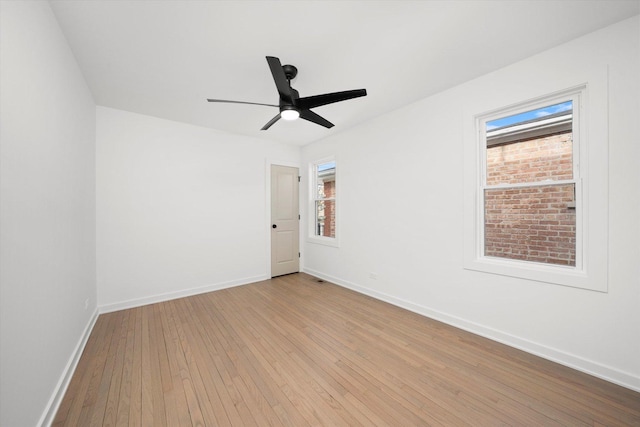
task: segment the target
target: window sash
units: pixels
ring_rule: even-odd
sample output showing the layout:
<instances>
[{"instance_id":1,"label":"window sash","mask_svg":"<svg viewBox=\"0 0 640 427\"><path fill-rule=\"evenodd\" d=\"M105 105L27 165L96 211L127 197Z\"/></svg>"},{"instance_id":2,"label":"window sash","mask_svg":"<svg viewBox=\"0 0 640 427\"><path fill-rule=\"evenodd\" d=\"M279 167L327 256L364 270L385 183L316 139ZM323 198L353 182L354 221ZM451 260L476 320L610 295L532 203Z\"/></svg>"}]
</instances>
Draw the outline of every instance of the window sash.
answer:
<instances>
[{"instance_id":1,"label":"window sash","mask_svg":"<svg viewBox=\"0 0 640 427\"><path fill-rule=\"evenodd\" d=\"M484 191L483 223L484 239L482 243L482 256L527 262L535 262L552 265L575 266L577 249L576 244L576 214L573 205L575 201L575 183L561 184L552 183L545 185L519 186L513 192L511 188L491 188Z\"/></svg>"},{"instance_id":2,"label":"window sash","mask_svg":"<svg viewBox=\"0 0 640 427\"><path fill-rule=\"evenodd\" d=\"M337 163L334 157L329 157L310 163L311 184L310 191L309 242L319 243L331 246L338 246L338 221L337 208L338 202L337 197L338 189L336 188L337 182L338 168ZM319 204L323 204L331 207L328 218L325 211L325 218L319 218ZM325 193L319 189L319 185L323 185L323 182L333 182L334 184L332 189L332 193ZM329 176L321 176L324 171L333 169L333 177ZM325 165L333 163L333 167L328 169L318 170L323 165Z\"/></svg>"},{"instance_id":3,"label":"window sash","mask_svg":"<svg viewBox=\"0 0 640 427\"><path fill-rule=\"evenodd\" d=\"M485 115L476 119L477 133L477 140L480 145L478 152L480 166L479 170L480 174L477 187L477 209L476 213L477 223L477 258L487 260L497 260L502 263L517 265L539 265L551 269L570 269L580 273L584 270L583 255L583 206L580 161L580 140L582 100L582 88L559 96L545 98L536 102L523 104L513 109L505 109ZM576 216L575 255L575 266L562 266L551 263L518 260L513 258L499 258L486 255L485 208L486 203L485 196L486 190L551 186L552 185L574 185L575 193L574 199ZM573 104L572 123L572 179L535 181L512 183L487 184L487 123L497 119L561 103L571 100Z\"/></svg>"},{"instance_id":4,"label":"window sash","mask_svg":"<svg viewBox=\"0 0 640 427\"><path fill-rule=\"evenodd\" d=\"M519 183L506 184L486 185L481 187L483 190L488 189L509 189L513 188L534 187L538 187L556 185L563 185L576 184L578 180L574 179L568 180L558 180L536 181L531 181Z\"/></svg>"},{"instance_id":5,"label":"window sash","mask_svg":"<svg viewBox=\"0 0 640 427\"><path fill-rule=\"evenodd\" d=\"M322 199L320 200L316 200L314 204L315 218L315 235L320 237L335 238L335 225L336 221L335 208L335 199ZM324 216L320 216L321 209Z\"/></svg>"}]
</instances>

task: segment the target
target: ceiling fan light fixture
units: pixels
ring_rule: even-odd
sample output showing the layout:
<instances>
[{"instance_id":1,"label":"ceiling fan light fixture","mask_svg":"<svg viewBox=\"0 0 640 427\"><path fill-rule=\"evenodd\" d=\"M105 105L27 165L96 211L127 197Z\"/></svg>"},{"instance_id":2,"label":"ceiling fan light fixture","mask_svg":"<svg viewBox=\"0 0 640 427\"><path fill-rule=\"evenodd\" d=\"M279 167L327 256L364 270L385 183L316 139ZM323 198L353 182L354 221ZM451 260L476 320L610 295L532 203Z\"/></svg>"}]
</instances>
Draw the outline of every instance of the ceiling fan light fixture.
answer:
<instances>
[{"instance_id":1,"label":"ceiling fan light fixture","mask_svg":"<svg viewBox=\"0 0 640 427\"><path fill-rule=\"evenodd\" d=\"M282 119L290 121L298 119L300 115L299 111L292 106L283 106L281 110L281 114L280 114Z\"/></svg>"},{"instance_id":2,"label":"ceiling fan light fixture","mask_svg":"<svg viewBox=\"0 0 640 427\"><path fill-rule=\"evenodd\" d=\"M263 131L268 130L270 127L281 119L292 121L300 118L324 127L328 129L333 128L333 124L310 109L359 97L368 95L365 89L361 89L330 93L306 97L299 97L299 92L295 89L291 87L291 80L297 76L297 67L290 65L282 65L278 57L267 56L266 59L279 95L279 105L250 102L215 99L207 99L208 102L229 103L259 105L275 107L279 107L279 113L266 123L261 129Z\"/></svg>"}]
</instances>

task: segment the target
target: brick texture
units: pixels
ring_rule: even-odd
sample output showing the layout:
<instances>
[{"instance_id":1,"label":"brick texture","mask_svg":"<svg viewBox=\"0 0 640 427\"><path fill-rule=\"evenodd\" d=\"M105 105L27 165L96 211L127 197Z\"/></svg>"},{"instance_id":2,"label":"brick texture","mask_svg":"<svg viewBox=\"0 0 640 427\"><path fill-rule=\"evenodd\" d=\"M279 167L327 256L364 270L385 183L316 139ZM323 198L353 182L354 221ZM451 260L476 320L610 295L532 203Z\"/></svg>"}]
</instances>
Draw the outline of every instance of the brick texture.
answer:
<instances>
[{"instance_id":1,"label":"brick texture","mask_svg":"<svg viewBox=\"0 0 640 427\"><path fill-rule=\"evenodd\" d=\"M572 152L571 133L564 133L525 141L519 141L503 145L488 147L487 152L487 185L509 184L534 182L538 185L530 187L485 190L485 255L521 260L571 266L575 265L576 229L575 209L571 208L574 201L574 185L554 185L543 181L552 181L572 179Z\"/></svg>"},{"instance_id":2,"label":"brick texture","mask_svg":"<svg viewBox=\"0 0 640 427\"><path fill-rule=\"evenodd\" d=\"M324 219L323 236L330 237L335 237L336 226L335 215L335 200L325 200L324 203ZM335 198L335 180L324 183L324 197L329 198Z\"/></svg>"}]
</instances>

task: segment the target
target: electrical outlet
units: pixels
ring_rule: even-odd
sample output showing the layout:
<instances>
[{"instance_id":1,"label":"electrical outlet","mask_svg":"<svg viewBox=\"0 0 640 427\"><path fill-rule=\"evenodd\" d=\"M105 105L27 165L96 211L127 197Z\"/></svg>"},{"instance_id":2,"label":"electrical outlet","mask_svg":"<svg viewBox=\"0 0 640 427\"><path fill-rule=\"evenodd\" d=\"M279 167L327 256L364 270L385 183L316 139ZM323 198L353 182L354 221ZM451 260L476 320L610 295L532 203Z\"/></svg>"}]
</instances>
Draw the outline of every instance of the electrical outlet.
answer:
<instances>
[{"instance_id":1,"label":"electrical outlet","mask_svg":"<svg viewBox=\"0 0 640 427\"><path fill-rule=\"evenodd\" d=\"M369 274L369 278L373 280L377 280L378 278L378 274L373 272L370 272Z\"/></svg>"}]
</instances>

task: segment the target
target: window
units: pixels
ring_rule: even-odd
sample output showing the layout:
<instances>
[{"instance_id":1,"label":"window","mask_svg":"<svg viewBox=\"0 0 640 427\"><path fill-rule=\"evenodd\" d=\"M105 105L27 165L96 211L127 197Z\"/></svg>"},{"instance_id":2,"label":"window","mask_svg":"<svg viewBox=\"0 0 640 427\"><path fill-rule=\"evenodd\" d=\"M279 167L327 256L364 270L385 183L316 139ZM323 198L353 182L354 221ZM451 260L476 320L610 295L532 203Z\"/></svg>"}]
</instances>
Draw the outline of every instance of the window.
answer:
<instances>
[{"instance_id":1,"label":"window","mask_svg":"<svg viewBox=\"0 0 640 427\"><path fill-rule=\"evenodd\" d=\"M330 158L318 162L312 163L311 168L312 179L311 180L311 199L313 206L311 207L312 215L311 221L312 229L309 235L315 238L317 242L331 244L335 244L337 235L336 212L336 159Z\"/></svg>"},{"instance_id":2,"label":"window","mask_svg":"<svg viewBox=\"0 0 640 427\"><path fill-rule=\"evenodd\" d=\"M604 70L589 70L589 83L506 107L479 114L470 111L465 122L464 217L464 269L598 291L607 292L608 236L607 232L608 178L608 125L606 77ZM492 103L490 98L482 98L473 109Z\"/></svg>"},{"instance_id":3,"label":"window","mask_svg":"<svg viewBox=\"0 0 640 427\"><path fill-rule=\"evenodd\" d=\"M577 212L581 211L580 193L576 188L579 177L579 170L574 153L579 145L578 132L573 132L574 115L573 108L574 98L569 96L561 102L503 117L483 119L480 125L484 127L482 139L484 156L481 190L483 203L482 246L484 256L568 266L580 265L579 246L577 242Z\"/></svg>"}]
</instances>

